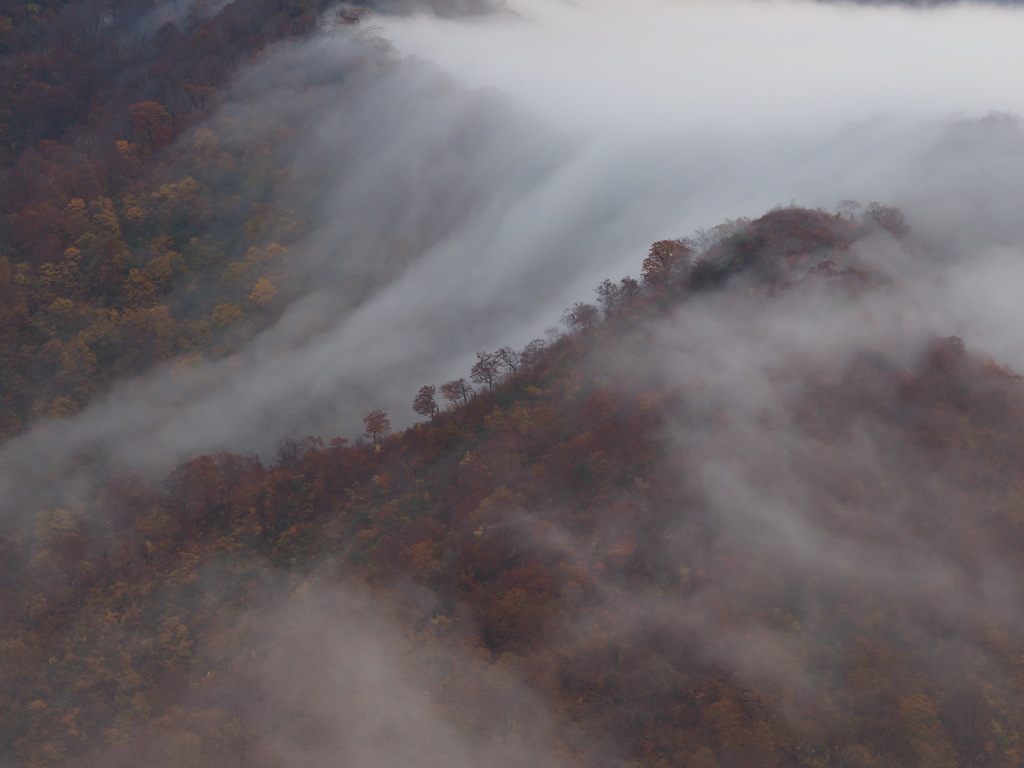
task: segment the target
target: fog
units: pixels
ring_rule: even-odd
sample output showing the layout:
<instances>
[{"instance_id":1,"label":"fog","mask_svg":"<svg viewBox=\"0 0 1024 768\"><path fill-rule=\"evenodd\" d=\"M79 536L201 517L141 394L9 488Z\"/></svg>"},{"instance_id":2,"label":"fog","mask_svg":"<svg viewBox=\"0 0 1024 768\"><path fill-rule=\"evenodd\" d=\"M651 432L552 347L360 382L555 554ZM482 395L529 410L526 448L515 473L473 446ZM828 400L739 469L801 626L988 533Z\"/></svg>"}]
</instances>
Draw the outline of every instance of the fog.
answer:
<instances>
[{"instance_id":1,"label":"fog","mask_svg":"<svg viewBox=\"0 0 1024 768\"><path fill-rule=\"evenodd\" d=\"M284 46L239 80L220 118L224 125L302 120L308 140L294 150L294 173L321 190L303 213L315 224L296 260L308 288L276 325L230 359L170 372L164 367L122 385L77 416L7 444L5 462L40 467L35 450L57 463L82 450L131 464L172 461L219 448L267 453L283 435L311 433L357 435L361 413L383 406L399 427L411 423L410 397L420 385L464 375L476 349L522 344L556 322L562 308L587 295L601 278L637 272L648 243L788 202L831 209L840 199L883 200L903 207L920 238L950 259L984 257L992 244L1005 250L957 277L945 324L1018 363L1019 354L1001 333L1013 295L987 296L989 287L1009 285L1000 270L1012 268L1022 232L1012 201L1021 197L1022 131L1011 119L976 122L993 110L1024 111L1024 97L1011 81L1024 63L1019 40L1024 16L1013 10L970 5L921 10L804 3L684 2L645 0L628 7L598 0L574 3L509 2L502 12L466 17L377 15L372 30L330 32L307 44Z\"/></svg>"},{"instance_id":2,"label":"fog","mask_svg":"<svg viewBox=\"0 0 1024 768\"><path fill-rule=\"evenodd\" d=\"M993 561L975 569L972 593L957 588L967 570L933 542L908 554L900 545L912 534L870 502L844 507L801 476L816 461L849 467L869 485L890 483L894 456L884 425L869 424L836 444L831 457L776 422L801 385L780 376L779 361L796 352L812 371L840 370L849 352L870 347L906 361L929 335L954 335L1022 371L1020 287L1024 282L1024 126L1024 94L1017 81L1024 68L1024 15L1011 9L961 4L928 10L787 2L634 0L511 0L491 14L378 14L364 27L330 30L308 43L283 45L238 78L213 127L222 133L273 130L284 121L303 125L304 142L288 149L295 185L281 193L304 201L310 232L293 253L300 293L275 324L228 358L183 366L170 362L117 387L68 420L38 424L0 448L0 496L9 516L86 492L99 473L120 469L166 470L190 456L221 449L270 455L280 438L310 434L358 436L362 413L384 407L399 428L412 424L411 400L419 386L466 375L476 350L528 343L605 277L636 276L649 244L790 203L833 210L841 200L880 201L900 206L914 232L903 242L879 235L847 256L891 278L894 289L853 306L779 302L774 308L713 298L693 303L657 328L650 368L630 371L638 380L706 387L733 422L719 432L694 430L685 413L668 428L674 446L720 458L715 441L745 448L722 461L697 461L691 478L716 513L724 540L762 544L762 558L738 568L736 578L758 582L763 563L881 590L899 584L891 598L933 607L951 623L970 615L1002 621L1018 596L1013 565ZM478 765L554 764L544 708L510 675L508 705L536 712L524 730L536 743L527 751L478 747L419 695L398 629L343 589L261 615L253 652L263 654L254 685L295 692L296 710L365 719L335 730L328 721L318 763ZM653 593L625 597L653 615L675 615L712 661L724 661L752 681L764 676L798 680L813 694L819 684L800 658L799 638L715 625L713 602L728 583L694 598L683 613ZM824 507L838 516L858 514L894 538L872 546L817 523L813 516ZM951 487L908 462L897 465L941 513ZM269 727L262 747L267 764L287 761L293 737ZM810 598L799 616L810 627L828 627ZM341 601L346 620L330 618L329 601ZM399 728L412 735L394 744L388 738ZM615 366L613 355L592 364Z\"/></svg>"},{"instance_id":3,"label":"fog","mask_svg":"<svg viewBox=\"0 0 1024 768\"><path fill-rule=\"evenodd\" d=\"M454 668L444 655L453 652L441 643L413 649L401 638L403 617L381 609L367 593L317 585L283 603L240 619L238 628L255 664L236 664L212 681L207 697L238 700L240 689L249 690L249 701L237 703L258 726L261 736L247 747L246 764L261 766L293 765L298 755L301 765L392 766L472 766L484 764L505 768L558 763L548 710L541 698L527 689L509 670L487 664L468 649L458 653ZM457 689L459 703L475 702L475 711L459 711L459 719L426 692L440 688ZM420 598L429 604L429 594Z\"/></svg>"},{"instance_id":4,"label":"fog","mask_svg":"<svg viewBox=\"0 0 1024 768\"><path fill-rule=\"evenodd\" d=\"M626 10L611 0L587 0L578 3L525 0L508 4L508 12L465 22L424 17L381 20L385 35L401 50L438 63L471 87L498 87L554 122L588 134L679 137L681 132L703 128L747 138L777 133L802 140L851 121L861 121L882 114L913 119L1014 108L1015 37L1021 21L1017 11L981 6L952 6L924 11L898 6L858 6L800 2L708 2L701 0L639 0Z\"/></svg>"},{"instance_id":5,"label":"fog","mask_svg":"<svg viewBox=\"0 0 1024 768\"><path fill-rule=\"evenodd\" d=\"M811 722L831 722L832 697L848 670L822 650L833 643L846 647L854 633L873 633L862 611L876 610L879 625L913 649L912 673L953 691L969 684L973 668L996 680L1007 674L983 639L985 626L1024 627L1019 556L1000 545L983 511L988 487L1001 487L1011 469L975 464L970 449L951 449L944 467L902 419L887 420L883 404L890 395L884 379L865 378L865 358L905 371L917 369L936 328L959 327L1011 356L1018 311L1005 296L1021 283L1020 264L1005 247L970 254L975 266L922 253L912 239L900 242L885 237L862 240L849 250L828 255L841 268L869 265L895 276L897 288L874 291L853 300L806 286L772 296L738 281L731 291L697 297L658 322L642 354L626 348L596 352L593 363L631 394L675 388L682 394L665 430L679 486L693 502L675 510L676 536L662 547L666 568L679 562L696 571L721 557L730 563L688 596L665 596L656 585L603 584L605 599L624 615L639 603L648 622L667 622L710 663L718 664L778 702L792 727ZM832 412L817 387L833 388L844 405ZM802 426L804 408L815 415L825 434ZM922 260L943 279L921 279ZM773 621L764 615L784 605Z\"/></svg>"}]
</instances>

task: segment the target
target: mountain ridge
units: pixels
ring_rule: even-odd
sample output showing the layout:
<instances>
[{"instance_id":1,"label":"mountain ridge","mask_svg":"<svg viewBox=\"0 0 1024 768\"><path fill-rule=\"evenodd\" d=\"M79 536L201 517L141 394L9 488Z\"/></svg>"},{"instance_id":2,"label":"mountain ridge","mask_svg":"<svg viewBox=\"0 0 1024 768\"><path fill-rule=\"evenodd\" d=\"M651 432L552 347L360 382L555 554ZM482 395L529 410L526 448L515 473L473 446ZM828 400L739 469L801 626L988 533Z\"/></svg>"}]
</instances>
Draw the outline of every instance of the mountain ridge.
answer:
<instances>
[{"instance_id":1,"label":"mountain ridge","mask_svg":"<svg viewBox=\"0 0 1024 768\"><path fill-rule=\"evenodd\" d=\"M730 273L710 287L685 270L660 285L654 272L633 306L580 326L536 352L533 362L460 405L372 444L310 438L284 441L273 464L224 452L193 459L166 478L110 477L87 507L41 511L32 526L6 535L4 712L12 761L44 764L272 765L283 756L311 762L361 744L352 759L388 759L431 742L423 732L402 732L375 681L424 687L410 717L445 735L443 753L519 766L543 757L568 765L766 765L1009 764L1013 755L997 739L1019 728L1015 622L997 611L1005 594L993 562L1013 563L1020 546L1012 488L997 480L1023 446L1013 415L1024 409L1021 378L970 352L959 339L933 339L907 360L865 349L837 372L830 361L789 359L774 371L802 381L782 404L748 402L755 419L726 407L731 400L699 376L688 383L636 375L666 330L649 330L708 299L770 312L787 303L805 309L818 293L854 305L868 292L862 272L842 265L851 243L785 229L787 221L833 223L848 234L857 228L832 214L781 209L752 222L708 250ZM355 672L370 643L388 656L365 682ZM387 752L356 734L364 727L398 729ZM333 614L338 603L362 618L354 626ZM968 514L979 502L990 511L981 519ZM775 441L775 455L761 453L764 439ZM756 488L762 503L746 510ZM894 573L905 585L892 594Z\"/></svg>"}]
</instances>

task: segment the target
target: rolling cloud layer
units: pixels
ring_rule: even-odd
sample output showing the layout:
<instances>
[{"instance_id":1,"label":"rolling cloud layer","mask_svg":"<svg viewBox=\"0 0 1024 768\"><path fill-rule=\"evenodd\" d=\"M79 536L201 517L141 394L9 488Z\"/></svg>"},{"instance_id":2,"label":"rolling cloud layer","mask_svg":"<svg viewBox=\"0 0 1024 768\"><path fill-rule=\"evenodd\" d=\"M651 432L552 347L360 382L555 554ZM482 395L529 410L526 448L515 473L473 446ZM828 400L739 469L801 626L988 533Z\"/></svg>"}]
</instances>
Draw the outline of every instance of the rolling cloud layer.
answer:
<instances>
[{"instance_id":1,"label":"rolling cloud layer","mask_svg":"<svg viewBox=\"0 0 1024 768\"><path fill-rule=\"evenodd\" d=\"M977 344L1020 363L1000 312L1014 310L1003 271L1016 269L1014 253L1023 236L1013 201L1020 198L1023 132L1010 118L977 121L992 110L1024 111L1009 78L1020 69L1018 47L998 42L1021 32L1024 16L1012 10L974 6L921 10L786 3L680 3L658 0L636 4L535 2L509 3L503 12L469 17L381 16L374 31L327 35L305 46L287 48L242 78L223 118L271 126L278 120L305 121L308 141L295 149L295 173L320 188L304 261L309 290L273 327L232 359L169 374L165 368L124 385L74 419L8 444L7 459L40 450L56 461L84 448L131 462L173 459L219 448L266 451L283 435L312 432L352 434L363 412L381 406L407 424L408 403L419 384L463 374L475 349L526 342L604 277L636 271L648 243L788 202L830 208L842 199L882 199L903 207L920 238L949 262L949 299L939 320ZM946 280L946 273L927 267L925 279Z\"/></svg>"}]
</instances>

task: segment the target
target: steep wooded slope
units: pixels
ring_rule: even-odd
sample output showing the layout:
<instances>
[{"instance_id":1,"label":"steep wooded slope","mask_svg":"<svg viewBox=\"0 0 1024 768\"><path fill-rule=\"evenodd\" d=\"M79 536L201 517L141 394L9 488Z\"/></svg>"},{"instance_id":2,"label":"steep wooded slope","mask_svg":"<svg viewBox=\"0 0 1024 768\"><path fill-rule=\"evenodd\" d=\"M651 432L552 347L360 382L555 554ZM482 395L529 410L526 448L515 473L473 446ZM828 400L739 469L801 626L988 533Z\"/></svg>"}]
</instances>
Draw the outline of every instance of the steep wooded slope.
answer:
<instances>
[{"instance_id":1,"label":"steep wooded slope","mask_svg":"<svg viewBox=\"0 0 1024 768\"><path fill-rule=\"evenodd\" d=\"M218 356L273 319L289 290L288 249L300 235L303 222L296 208L276 199L298 125L277 124L272 116L216 119L224 100L218 89L237 87L239 69L257 67L266 46L328 33L359 19L352 11L333 17L330 30L317 23L325 3L242 0L214 8L195 3L186 10L169 3L83 2L8 4L0 18L0 356L5 375L0 380L0 439L12 436L33 420L71 415L116 380L142 372L155 363L182 354Z\"/></svg>"},{"instance_id":2,"label":"steep wooded slope","mask_svg":"<svg viewBox=\"0 0 1024 768\"><path fill-rule=\"evenodd\" d=\"M952 339L904 332L887 323L886 308L902 300L872 253L909 235L897 212L877 205L860 221L796 208L727 226L700 256L675 240L654 244L642 280L601 284L597 308L580 303L565 313L571 332L532 350L497 386L375 445L309 438L283 442L274 463L224 453L196 458L165 479L112 475L98 495L69 508L43 510L4 538L2 709L4 762L29 765L386 765L425 764L723 766L1014 766L1024 721L1018 588L1022 538L1018 468L1024 460L1024 390L1018 377Z\"/></svg>"}]
</instances>

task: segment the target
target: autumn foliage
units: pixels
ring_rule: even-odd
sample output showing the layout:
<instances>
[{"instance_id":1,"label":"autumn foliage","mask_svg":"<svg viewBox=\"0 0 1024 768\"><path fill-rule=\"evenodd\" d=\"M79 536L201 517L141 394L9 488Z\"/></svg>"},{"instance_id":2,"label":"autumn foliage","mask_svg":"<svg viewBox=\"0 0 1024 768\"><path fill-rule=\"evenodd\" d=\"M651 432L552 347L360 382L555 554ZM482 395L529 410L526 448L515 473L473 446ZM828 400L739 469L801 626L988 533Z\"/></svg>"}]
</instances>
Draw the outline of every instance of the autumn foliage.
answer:
<instances>
[{"instance_id":1,"label":"autumn foliage","mask_svg":"<svg viewBox=\"0 0 1024 768\"><path fill-rule=\"evenodd\" d=\"M434 714L474 735L474 742L530 759L523 734L543 701L545 745L566 765L604 765L609 752L649 766L1010 766L1024 729L1024 649L1013 619L989 608L1001 591L990 563L1018 564L1024 542L1016 468L1024 461L1024 388L1019 378L951 337L930 339L902 357L867 350L824 368L796 357L781 368L793 383L778 411L746 423L698 376L673 381L641 376L661 326L696 297L718 291L750 316L822 291L845 302L885 284L882 276L842 259L864 225L819 212L786 209L770 213L671 270L671 279L601 284L595 317L574 309L560 338L478 354L469 378L421 388L412 402L423 422L392 436L386 412L367 412L364 432L377 448L314 437L285 439L272 460L224 453L195 457L165 477L112 474L97 495L37 513L2 532L0 762L30 765L272 765L260 744L286 744L296 764L339 747L311 705L327 686L339 691L330 711L358 724L376 710L371 696L338 672L347 663L331 644L372 622L347 601L309 598L363 590L398 629L379 641ZM44 359L56 369L88 354L71 337ZM753 503L734 494L741 485L757 492ZM796 527L781 536L772 515ZM511 678L530 692L512 693Z\"/></svg>"},{"instance_id":2,"label":"autumn foliage","mask_svg":"<svg viewBox=\"0 0 1024 768\"><path fill-rule=\"evenodd\" d=\"M1010 767L1024 760L1024 647L1018 614L1024 544L1024 386L1020 377L955 336L918 339L897 351L869 344L841 356L816 358L796 343L760 371L773 400L726 398L707 369L664 371L694 329L674 324L699 300L723 296L758 352L765 318L783 304L822 299L834 311L891 286L892 278L850 256L865 233L903 240L913 235L901 210L874 202L854 216L790 207L652 245L634 277L602 281L593 300L573 303L552 338L481 352L459 379L425 384L408 398L421 423L395 433L388 412L367 409L361 439L290 435L265 457L222 452L188 458L166 475L108 469L99 455L76 458L101 479L55 504L44 492L0 521L0 766L76 767L346 765L347 740L367 745L367 764L397 764L391 749L411 732L460 734L475 764L724 768ZM0 439L16 436L33 423L72 416L118 381L175 357L222 358L274 321L295 289L290 254L305 232L301 204L283 205L283 147L301 138L299 126L222 125L214 121L233 72L276 42L319 34L325 2L292 0L197 3L172 18L148 1L6 3L0 19ZM434 741L399 764L458 763ZM348 30L367 10L345 6L331 18Z\"/></svg>"},{"instance_id":3,"label":"autumn foliage","mask_svg":"<svg viewBox=\"0 0 1024 768\"><path fill-rule=\"evenodd\" d=\"M319 3L247 0L218 7L196 2L187 14L146 2L27 3L0 11L0 354L5 374L0 382L0 437L12 436L36 419L71 415L117 379L179 354L221 354L272 320L289 288L287 250L300 234L298 213L273 201L274 148L253 129L250 141L235 141L211 121L220 104L219 91L244 63L252 63L268 44L315 33ZM261 178L254 167L257 157L263 166Z\"/></svg>"}]
</instances>

